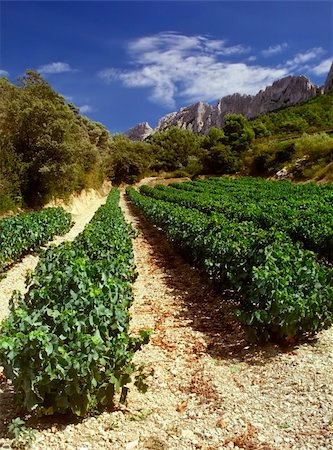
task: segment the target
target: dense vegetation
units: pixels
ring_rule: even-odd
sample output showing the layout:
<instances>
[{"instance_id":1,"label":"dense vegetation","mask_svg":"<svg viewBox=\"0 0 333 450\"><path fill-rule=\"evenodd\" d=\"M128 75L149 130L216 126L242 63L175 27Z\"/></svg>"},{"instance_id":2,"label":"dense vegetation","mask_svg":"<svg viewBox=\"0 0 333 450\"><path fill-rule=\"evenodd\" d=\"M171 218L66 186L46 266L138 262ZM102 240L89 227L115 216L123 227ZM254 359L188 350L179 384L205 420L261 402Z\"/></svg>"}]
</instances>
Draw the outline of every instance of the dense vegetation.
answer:
<instances>
[{"instance_id":1,"label":"dense vegetation","mask_svg":"<svg viewBox=\"0 0 333 450\"><path fill-rule=\"evenodd\" d=\"M71 225L71 215L65 212L63 208L46 208L41 211L22 214L12 217L4 218L0 220L0 273L10 265L25 254L41 246L51 240L54 235L61 235L67 232Z\"/></svg>"},{"instance_id":2,"label":"dense vegetation","mask_svg":"<svg viewBox=\"0 0 333 450\"><path fill-rule=\"evenodd\" d=\"M28 291L24 297L18 294L12 300L10 316L2 323L0 338L0 359L7 377L12 380L19 403L27 410L47 414L70 411L78 415L83 415L90 411L112 405L116 393L121 391L121 401L126 397L127 385L136 373L134 380L138 388L145 388L142 369L136 367L132 361L133 355L148 338L148 332L142 332L141 337L130 337L128 333L129 317L128 309L132 300L132 283L136 277L131 244L132 230L125 221L118 205L119 191L113 190L104 206L100 208L82 234L71 243L65 243L58 247L48 249L36 268Z\"/></svg>"},{"instance_id":3,"label":"dense vegetation","mask_svg":"<svg viewBox=\"0 0 333 450\"><path fill-rule=\"evenodd\" d=\"M109 133L101 124L95 123L80 115L78 109L66 103L65 98L56 93L48 83L36 72L27 71L26 75L20 79L18 85L14 85L4 78L0 80L0 212L23 205L35 206L44 205L51 197L66 197L74 191L79 191L85 187L95 187L100 185L104 179L102 162L108 147Z\"/></svg>"},{"instance_id":4,"label":"dense vegetation","mask_svg":"<svg viewBox=\"0 0 333 450\"><path fill-rule=\"evenodd\" d=\"M99 187L106 178L117 184L122 182L131 183L147 175L187 176L194 177L200 174L232 174L237 173L269 177L287 165L295 180L310 179L332 181L333 173L333 92L318 96L302 104L264 115L250 121L239 115L230 114L226 116L223 130L212 128L206 136L198 136L189 131L172 127L167 131L155 133L143 142L132 142L122 135L111 136L103 126L81 115L75 106L66 102L65 98L60 95L36 72L27 71L16 86L3 77L0 82L0 213L21 206L37 206L45 204L52 197L66 198L73 192L92 187Z\"/></svg>"},{"instance_id":5,"label":"dense vegetation","mask_svg":"<svg viewBox=\"0 0 333 450\"><path fill-rule=\"evenodd\" d=\"M205 209L203 205L209 201L209 194L201 196L195 188L186 194L174 188L142 188L143 196L132 189L128 189L128 196L144 213L151 221L163 229L171 240L186 258L190 258L193 263L204 269L212 280L223 289L232 287L240 303L237 313L238 319L247 327L249 334L260 340L279 340L301 338L312 334L331 325L333 318L333 307L332 270L318 263L314 253L304 249L300 242L294 242L288 234L273 227L261 228L258 223L250 220L240 220L237 214L233 215L227 211L223 212L214 201ZM231 188L233 197L242 196L242 188L246 188L247 180L236 181L221 182L220 197ZM282 201L280 185L275 183L276 192L271 183L262 196L269 198L271 192ZM256 183L252 181L253 192L265 188L265 181ZM220 181L212 181L207 183L216 186ZM286 188L285 195L291 195Z\"/></svg>"},{"instance_id":6,"label":"dense vegetation","mask_svg":"<svg viewBox=\"0 0 333 450\"><path fill-rule=\"evenodd\" d=\"M158 199L170 201L186 207L195 208L206 213L211 214L218 212L238 222L250 221L265 229L272 227L289 234L292 239L301 241L308 248L318 252L323 256L331 260L333 259L333 187L329 185L318 186L314 184L300 185L295 185L289 182L275 182L252 178L243 178L239 181L226 178L221 179L217 178L210 181L201 181L181 183L173 183L168 186L159 185L154 188L143 186L139 189L144 194Z\"/></svg>"},{"instance_id":7,"label":"dense vegetation","mask_svg":"<svg viewBox=\"0 0 333 450\"><path fill-rule=\"evenodd\" d=\"M226 115L224 129L211 128L207 136L198 136L187 130L172 127L166 131L153 134L144 143L133 143L123 139L122 150L118 155L122 162L119 173L121 179L125 176L127 182L132 182L145 175L160 173L170 176L185 176L194 177L200 174L231 174L238 173L265 177L274 175L286 165L291 178L298 181L311 179L318 180L333 181L333 92L318 96L302 104L263 115L253 120L247 120L243 116L232 114Z\"/></svg>"}]
</instances>

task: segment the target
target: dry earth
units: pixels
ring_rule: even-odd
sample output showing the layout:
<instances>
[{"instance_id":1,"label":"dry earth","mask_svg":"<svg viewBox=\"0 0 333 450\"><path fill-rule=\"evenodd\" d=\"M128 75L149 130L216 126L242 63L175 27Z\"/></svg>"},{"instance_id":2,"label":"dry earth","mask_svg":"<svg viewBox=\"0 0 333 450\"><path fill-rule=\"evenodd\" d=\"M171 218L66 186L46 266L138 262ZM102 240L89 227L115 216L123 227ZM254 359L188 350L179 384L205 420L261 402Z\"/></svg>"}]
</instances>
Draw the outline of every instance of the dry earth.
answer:
<instances>
[{"instance_id":1,"label":"dry earth","mask_svg":"<svg viewBox=\"0 0 333 450\"><path fill-rule=\"evenodd\" d=\"M220 449L271 450L333 450L333 371L333 329L321 333L316 341L285 350L273 345L261 347L248 344L240 327L232 317L233 304L226 295L215 292L202 278L200 273L178 256L160 232L129 206L123 196L121 204L126 217L138 231L139 235L134 242L134 251L139 275L134 286L135 299L131 309L132 317L131 328L134 333L143 328L151 328L153 333L150 343L136 355L137 362L145 362L148 370L154 369L154 373L149 379L149 391L144 395L131 388L126 406L121 406L116 410L75 422L67 418L41 421L28 420L28 425L37 430L37 439L33 446L34 450L88 450L125 449L211 450ZM0 386L0 448L10 448L10 440L5 437L6 424L17 414L13 406L13 395L7 383L3 380Z\"/></svg>"}]
</instances>

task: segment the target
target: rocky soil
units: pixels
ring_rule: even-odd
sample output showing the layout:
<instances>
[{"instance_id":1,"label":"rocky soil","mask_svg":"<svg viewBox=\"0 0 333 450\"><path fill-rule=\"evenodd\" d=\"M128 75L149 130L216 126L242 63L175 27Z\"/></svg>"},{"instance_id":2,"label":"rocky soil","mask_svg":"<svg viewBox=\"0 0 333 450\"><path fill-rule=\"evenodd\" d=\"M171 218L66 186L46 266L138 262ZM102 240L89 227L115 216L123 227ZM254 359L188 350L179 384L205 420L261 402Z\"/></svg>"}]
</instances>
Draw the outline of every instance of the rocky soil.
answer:
<instances>
[{"instance_id":1,"label":"rocky soil","mask_svg":"<svg viewBox=\"0 0 333 450\"><path fill-rule=\"evenodd\" d=\"M145 395L132 388L126 404L113 411L76 421L69 418L36 420L27 418L27 425L36 431L36 440L32 447L36 450L90 450L123 449L214 450L220 449L269 450L333 450L333 329L322 332L316 340L290 348L280 348L274 345L259 347L248 343L241 329L233 317L233 303L226 293L217 293L206 283L200 273L178 256L159 230L148 223L127 202L123 195L121 204L127 219L139 231L134 243L134 251L139 275L134 286L135 299L131 311L132 316L131 327L133 334L143 328L151 328L153 332L150 343L136 355L137 362L145 362L148 371L155 371L148 379L149 389ZM13 405L13 393L6 381L2 380L0 386L0 448L11 448L12 443L6 436L6 425L19 414Z\"/></svg>"}]
</instances>

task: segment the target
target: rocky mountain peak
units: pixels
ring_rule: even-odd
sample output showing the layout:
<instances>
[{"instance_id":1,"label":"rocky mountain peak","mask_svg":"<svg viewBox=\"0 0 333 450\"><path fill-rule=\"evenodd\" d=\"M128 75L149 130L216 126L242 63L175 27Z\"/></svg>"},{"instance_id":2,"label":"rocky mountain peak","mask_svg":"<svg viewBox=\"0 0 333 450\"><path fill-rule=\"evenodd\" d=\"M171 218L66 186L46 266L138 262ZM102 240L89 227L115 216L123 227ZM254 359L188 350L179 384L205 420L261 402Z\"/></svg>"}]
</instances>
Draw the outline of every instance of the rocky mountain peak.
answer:
<instances>
[{"instance_id":1,"label":"rocky mountain peak","mask_svg":"<svg viewBox=\"0 0 333 450\"><path fill-rule=\"evenodd\" d=\"M144 123L140 123L126 132L127 133L124 133L130 140L135 141L142 141L152 134L154 131L147 122L142 122Z\"/></svg>"},{"instance_id":2,"label":"rocky mountain peak","mask_svg":"<svg viewBox=\"0 0 333 450\"><path fill-rule=\"evenodd\" d=\"M324 92L326 93L333 89L333 62L332 62L327 78L324 87Z\"/></svg>"},{"instance_id":3,"label":"rocky mountain peak","mask_svg":"<svg viewBox=\"0 0 333 450\"><path fill-rule=\"evenodd\" d=\"M175 126L179 128L186 129L198 134L203 134L207 133L210 127L210 117L214 109L213 107L206 103L198 102L199 103L182 108L177 112L172 113L165 116L161 118L157 126L156 130L161 131L165 130L171 127L171 126Z\"/></svg>"},{"instance_id":4,"label":"rocky mountain peak","mask_svg":"<svg viewBox=\"0 0 333 450\"><path fill-rule=\"evenodd\" d=\"M259 91L256 95L244 95L237 93L223 97L214 106L201 102L196 103L180 109L179 111L170 113L161 118L155 130L152 130L147 123L138 125L127 132L126 134L130 139L137 140L142 140L154 132L159 131L163 131L173 126L183 129L189 130L197 134L207 134L211 127L223 128L224 123L224 119L227 114L241 114L248 118L254 118L262 114L270 112L280 108L291 106L307 100L314 96L318 95L318 88L306 76L288 76L274 82L269 86L264 89ZM333 88L333 63L330 70L325 84L324 93Z\"/></svg>"},{"instance_id":5,"label":"rocky mountain peak","mask_svg":"<svg viewBox=\"0 0 333 450\"><path fill-rule=\"evenodd\" d=\"M167 115L161 118L155 131L162 131L172 126L190 130L198 134L206 134L211 127L221 128L224 123L224 118L228 113L241 114L248 118L253 118L276 109L293 105L317 95L317 90L316 86L312 84L310 80L304 76L288 76L284 78L276 81L265 89L260 91L255 95L244 95L237 93L221 98L214 107L208 104L200 102L186 107L178 111Z\"/></svg>"}]
</instances>

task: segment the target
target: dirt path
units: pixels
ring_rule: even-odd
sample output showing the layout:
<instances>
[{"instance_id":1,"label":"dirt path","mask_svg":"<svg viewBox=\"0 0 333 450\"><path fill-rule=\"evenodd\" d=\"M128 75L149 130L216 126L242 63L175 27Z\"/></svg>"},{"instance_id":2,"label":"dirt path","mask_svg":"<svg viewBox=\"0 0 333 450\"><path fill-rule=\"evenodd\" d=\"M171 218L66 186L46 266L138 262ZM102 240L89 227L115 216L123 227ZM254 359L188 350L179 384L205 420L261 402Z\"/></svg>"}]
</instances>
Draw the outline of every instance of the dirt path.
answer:
<instances>
[{"instance_id":1,"label":"dirt path","mask_svg":"<svg viewBox=\"0 0 333 450\"><path fill-rule=\"evenodd\" d=\"M152 340L136 357L137 362L145 362L148 370L154 369L154 375L149 378L149 391L142 395L133 388L130 392L127 406L75 423L40 423L34 450L115 450L119 449L192 450L244 449L249 450L333 450L333 415L331 406L333 401L333 336L332 329L321 334L318 341L283 351L274 345L259 348L248 344L240 328L233 318L231 302L217 293L201 278L200 274L175 253L159 230L149 224L131 208L122 195L121 204L127 219L140 233L134 241L134 252L139 275L134 287L135 299L131 309L132 317L131 327L134 332L142 328L153 328Z\"/></svg>"},{"instance_id":2,"label":"dirt path","mask_svg":"<svg viewBox=\"0 0 333 450\"><path fill-rule=\"evenodd\" d=\"M10 270L6 272L5 276L0 282L0 322L8 315L8 304L14 290L17 290L23 293L26 289L25 280L28 272L34 270L39 260L38 256L28 255L19 262L14 265ZM90 198L86 198L85 201L78 201L74 207L73 206L74 211L72 215L74 224L67 234L61 236L57 236L50 244L58 245L65 241L72 241L83 230L85 226L91 219L96 211L105 201L107 197L91 196Z\"/></svg>"},{"instance_id":3,"label":"dirt path","mask_svg":"<svg viewBox=\"0 0 333 450\"><path fill-rule=\"evenodd\" d=\"M38 256L28 255L10 269L0 283L0 322L8 315L9 300L15 290L25 293L26 289L25 279L29 271L33 271L39 260ZM57 236L51 243L58 245L65 241L72 241L84 228L91 219L96 211L106 200L106 196L95 195L91 195L78 199L72 206L72 216L74 224L67 234L61 236ZM7 424L12 418L17 416L18 412L14 409L13 393L9 385L1 379L1 366L0 368L0 450L3 448L10 448L8 440L2 439L6 432Z\"/></svg>"}]
</instances>

